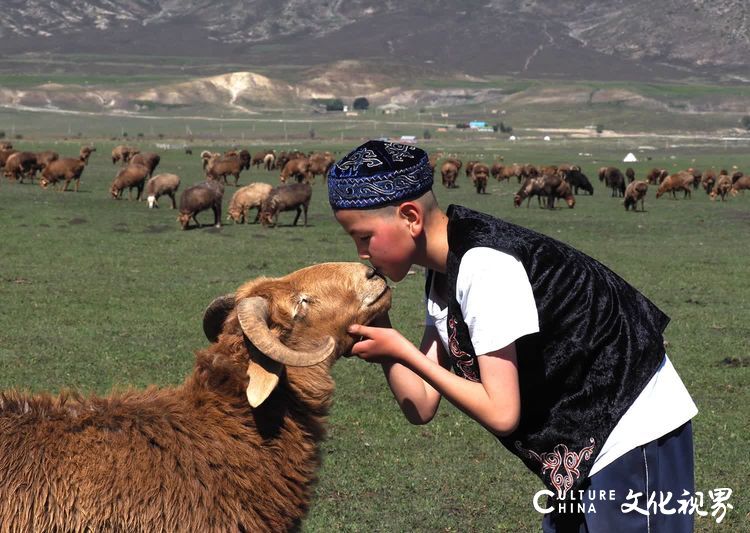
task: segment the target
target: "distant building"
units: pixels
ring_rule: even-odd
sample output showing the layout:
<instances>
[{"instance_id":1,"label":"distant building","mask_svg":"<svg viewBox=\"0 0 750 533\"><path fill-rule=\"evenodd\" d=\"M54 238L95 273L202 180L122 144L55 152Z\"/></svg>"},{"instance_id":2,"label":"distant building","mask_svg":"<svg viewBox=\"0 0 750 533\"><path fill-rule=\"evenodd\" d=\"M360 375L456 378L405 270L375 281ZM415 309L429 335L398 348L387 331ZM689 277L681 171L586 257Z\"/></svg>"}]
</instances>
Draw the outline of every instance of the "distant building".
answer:
<instances>
[{"instance_id":1,"label":"distant building","mask_svg":"<svg viewBox=\"0 0 750 533\"><path fill-rule=\"evenodd\" d=\"M417 140L416 136L408 135L404 135L399 138L398 142L404 144L416 144Z\"/></svg>"},{"instance_id":2,"label":"distant building","mask_svg":"<svg viewBox=\"0 0 750 533\"><path fill-rule=\"evenodd\" d=\"M486 122L482 121L470 121L469 124L469 128L474 129L478 129L487 128L488 126Z\"/></svg>"}]
</instances>

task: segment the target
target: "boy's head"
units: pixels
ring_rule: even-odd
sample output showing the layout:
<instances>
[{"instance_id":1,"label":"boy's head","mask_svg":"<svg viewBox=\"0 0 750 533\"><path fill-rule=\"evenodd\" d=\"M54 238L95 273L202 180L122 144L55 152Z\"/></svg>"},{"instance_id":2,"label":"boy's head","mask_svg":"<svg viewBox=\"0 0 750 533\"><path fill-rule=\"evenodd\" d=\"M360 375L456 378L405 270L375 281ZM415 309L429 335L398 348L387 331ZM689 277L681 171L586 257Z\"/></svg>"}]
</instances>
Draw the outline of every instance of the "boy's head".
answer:
<instances>
[{"instance_id":1,"label":"boy's head","mask_svg":"<svg viewBox=\"0 0 750 533\"><path fill-rule=\"evenodd\" d=\"M419 261L420 250L424 248L424 229L432 213L439 208L432 192L433 172L426 153L417 147L381 141L369 141L351 152L335 164L328 173L329 200L337 220L355 241L360 258L369 260L374 267L394 281L402 280L413 263Z\"/></svg>"}]
</instances>

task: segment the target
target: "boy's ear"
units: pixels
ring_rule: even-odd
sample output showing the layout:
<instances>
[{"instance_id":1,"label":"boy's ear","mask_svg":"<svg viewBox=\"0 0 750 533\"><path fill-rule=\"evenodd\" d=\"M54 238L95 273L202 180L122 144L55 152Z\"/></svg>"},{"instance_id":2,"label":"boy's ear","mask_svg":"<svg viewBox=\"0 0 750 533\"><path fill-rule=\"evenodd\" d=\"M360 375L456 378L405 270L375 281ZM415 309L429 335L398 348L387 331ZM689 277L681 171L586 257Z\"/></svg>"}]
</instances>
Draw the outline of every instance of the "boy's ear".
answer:
<instances>
[{"instance_id":1,"label":"boy's ear","mask_svg":"<svg viewBox=\"0 0 750 533\"><path fill-rule=\"evenodd\" d=\"M398 207L398 215L407 222L414 236L421 232L424 222L424 211L421 205L416 202L409 201L401 203Z\"/></svg>"}]
</instances>

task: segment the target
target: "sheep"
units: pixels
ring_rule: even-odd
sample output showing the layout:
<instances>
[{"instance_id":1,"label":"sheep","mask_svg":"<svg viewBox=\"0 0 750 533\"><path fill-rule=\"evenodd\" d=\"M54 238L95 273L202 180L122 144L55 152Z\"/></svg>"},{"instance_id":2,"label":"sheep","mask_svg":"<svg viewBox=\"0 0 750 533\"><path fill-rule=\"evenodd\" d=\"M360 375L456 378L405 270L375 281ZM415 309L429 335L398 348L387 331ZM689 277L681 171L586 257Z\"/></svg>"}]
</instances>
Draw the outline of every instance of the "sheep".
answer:
<instances>
[{"instance_id":1,"label":"sheep","mask_svg":"<svg viewBox=\"0 0 750 533\"><path fill-rule=\"evenodd\" d=\"M717 179L717 175L713 169L710 169L703 172L701 178L701 185L709 196L715 184Z\"/></svg>"},{"instance_id":2,"label":"sheep","mask_svg":"<svg viewBox=\"0 0 750 533\"><path fill-rule=\"evenodd\" d=\"M33 183L33 176L37 170L37 163L36 154L32 152L15 152L10 155L5 162L4 169L5 176L10 180L22 182L26 176L30 176Z\"/></svg>"},{"instance_id":3,"label":"sheep","mask_svg":"<svg viewBox=\"0 0 750 533\"><path fill-rule=\"evenodd\" d=\"M176 200L175 195L180 183L180 179L177 175L169 173L164 173L153 177L148 180L145 186L148 204L148 208L158 208L158 200L160 196L169 196L172 203L172 209L176 209Z\"/></svg>"},{"instance_id":4,"label":"sheep","mask_svg":"<svg viewBox=\"0 0 750 533\"><path fill-rule=\"evenodd\" d=\"M214 216L214 227L221 227L221 213L224 190L223 184L215 180L206 180L190 187L183 191L180 200L180 214L178 219L183 230L188 229L191 219L195 222L198 227L202 226L197 219L197 214L202 211L208 209L212 209Z\"/></svg>"},{"instance_id":5,"label":"sheep","mask_svg":"<svg viewBox=\"0 0 750 533\"><path fill-rule=\"evenodd\" d=\"M115 164L120 160L123 164L127 164L131 158L135 155L140 152L139 149L133 147L129 147L125 145L118 145L112 149L111 155L112 159L112 163Z\"/></svg>"},{"instance_id":6,"label":"sheep","mask_svg":"<svg viewBox=\"0 0 750 533\"><path fill-rule=\"evenodd\" d=\"M466 163L465 172L465 177L471 179L472 175L473 166L480 162L475 160L471 160Z\"/></svg>"},{"instance_id":7,"label":"sheep","mask_svg":"<svg viewBox=\"0 0 750 533\"><path fill-rule=\"evenodd\" d=\"M308 159L308 171L310 175L311 182L314 183L316 175L322 175L325 181L328 172L335 162L335 159L331 152L327 151L325 152L317 152L312 154Z\"/></svg>"},{"instance_id":8,"label":"sheep","mask_svg":"<svg viewBox=\"0 0 750 533\"><path fill-rule=\"evenodd\" d=\"M129 193L128 200L132 200L132 189L136 187L137 191L136 201L140 200L144 187L146 179L149 175L149 168L143 165L135 163L131 163L121 168L114 180L111 186L110 191L111 196L115 199L119 199L122 195L123 189L128 188Z\"/></svg>"},{"instance_id":9,"label":"sheep","mask_svg":"<svg viewBox=\"0 0 750 533\"><path fill-rule=\"evenodd\" d=\"M274 150L270 150L263 158L263 165L266 171L272 171L275 167L275 160L276 158Z\"/></svg>"},{"instance_id":10,"label":"sheep","mask_svg":"<svg viewBox=\"0 0 750 533\"><path fill-rule=\"evenodd\" d=\"M673 198L676 199L676 191L683 190L683 198L687 197L691 198L691 190L693 179L692 173L681 171L676 174L671 175L664 179L657 190L656 197L658 199L666 192L671 192Z\"/></svg>"},{"instance_id":11,"label":"sheep","mask_svg":"<svg viewBox=\"0 0 750 533\"><path fill-rule=\"evenodd\" d=\"M635 170L631 167L627 167L625 173L626 178L627 176L628 184L631 183L635 180Z\"/></svg>"},{"instance_id":12,"label":"sheep","mask_svg":"<svg viewBox=\"0 0 750 533\"><path fill-rule=\"evenodd\" d=\"M0 168L4 168L8 158L15 153L18 153L18 150L16 150L11 147L12 148L8 148L0 149Z\"/></svg>"},{"instance_id":13,"label":"sheep","mask_svg":"<svg viewBox=\"0 0 750 533\"><path fill-rule=\"evenodd\" d=\"M538 195L539 205L541 205L541 198L545 193L544 191L545 181L543 177L538 177L536 178L528 178L526 179L517 193L514 197L514 206L519 208L524 198L528 198L527 203L527 207L528 209L532 196Z\"/></svg>"},{"instance_id":14,"label":"sheep","mask_svg":"<svg viewBox=\"0 0 750 533\"><path fill-rule=\"evenodd\" d=\"M296 210L296 215L292 224L296 226L301 213L304 212L304 226L307 227L307 213L312 193L312 186L308 183L302 183L298 184L291 184L278 186L271 190L268 196L261 206L261 212L260 217L263 227L274 226L278 223L278 216L280 212L285 211Z\"/></svg>"},{"instance_id":15,"label":"sheep","mask_svg":"<svg viewBox=\"0 0 750 533\"><path fill-rule=\"evenodd\" d=\"M86 166L90 153L82 148L79 153L79 158L63 158L50 162L43 170L39 183L41 187L46 189L49 184L55 184L59 181L64 181L64 185L59 192L66 192L71 181L75 181L75 192L78 192L82 173Z\"/></svg>"},{"instance_id":16,"label":"sheep","mask_svg":"<svg viewBox=\"0 0 750 533\"><path fill-rule=\"evenodd\" d=\"M648 188L648 181L642 180L637 180L628 184L625 192L623 204L627 212L632 207L634 213L637 209L637 203L640 199L641 205L641 212L645 211L644 204L645 198Z\"/></svg>"},{"instance_id":17,"label":"sheep","mask_svg":"<svg viewBox=\"0 0 750 533\"><path fill-rule=\"evenodd\" d=\"M582 171L581 167L578 165L563 164L558 166L558 172L561 174L562 178L570 184L575 194L579 194L579 189L582 189L592 195L594 194L594 189L587 176Z\"/></svg>"},{"instance_id":18,"label":"sheep","mask_svg":"<svg viewBox=\"0 0 750 533\"><path fill-rule=\"evenodd\" d=\"M228 184L226 176L230 175L234 176L234 185L237 186L241 171L250 168L251 158L247 150L242 150L235 155L225 155L218 157L210 157L205 164L206 178L216 180L222 180L224 184Z\"/></svg>"},{"instance_id":19,"label":"sheep","mask_svg":"<svg viewBox=\"0 0 750 533\"><path fill-rule=\"evenodd\" d=\"M447 189L457 188L456 181L460 167L453 161L451 160L443 163L440 168L442 183Z\"/></svg>"},{"instance_id":20,"label":"sheep","mask_svg":"<svg viewBox=\"0 0 750 533\"><path fill-rule=\"evenodd\" d=\"M545 179L545 190L547 197L547 205L550 209L554 209L554 203L557 198L561 198L565 201L569 208L574 208L576 201L569 183L556 176L555 176L559 181L555 184L554 180Z\"/></svg>"},{"instance_id":21,"label":"sheep","mask_svg":"<svg viewBox=\"0 0 750 533\"><path fill-rule=\"evenodd\" d=\"M149 177L152 177L155 169L158 165L160 161L160 155L156 153L148 152L141 152L143 153L138 153L132 156L129 161L130 163L143 165L149 169Z\"/></svg>"},{"instance_id":22,"label":"sheep","mask_svg":"<svg viewBox=\"0 0 750 533\"><path fill-rule=\"evenodd\" d=\"M258 278L241 285L234 294L215 299L203 314L203 331L211 344L195 353L194 368L181 385L111 393L103 398L69 392L57 396L9 391L0 392L0 495L0 525L7 531L126 531L133 532L192 531L236 531L269 532L299 530L308 510L322 459L320 450L335 388L330 369L340 357L349 354L355 340L346 332L350 323L371 323L386 315L391 303L391 292L386 282L371 269L359 263L322 263L276 278Z\"/></svg>"},{"instance_id":23,"label":"sheep","mask_svg":"<svg viewBox=\"0 0 750 533\"><path fill-rule=\"evenodd\" d=\"M260 217L261 206L263 202L268 196L273 187L269 184L263 183L253 183L237 190L232 197L228 210L227 220L233 220L234 222L244 224L248 216L248 211L253 208L257 208L257 213L253 223L257 223Z\"/></svg>"},{"instance_id":24,"label":"sheep","mask_svg":"<svg viewBox=\"0 0 750 533\"><path fill-rule=\"evenodd\" d=\"M96 148L91 146L82 146L79 151L79 157L87 166L90 155L95 151L96 151Z\"/></svg>"},{"instance_id":25,"label":"sheep","mask_svg":"<svg viewBox=\"0 0 750 533\"><path fill-rule=\"evenodd\" d=\"M482 194L486 193L486 188L488 179L490 172L488 165L480 162L472 162L472 169L470 174L472 183L473 183L478 194Z\"/></svg>"},{"instance_id":26,"label":"sheep","mask_svg":"<svg viewBox=\"0 0 750 533\"><path fill-rule=\"evenodd\" d=\"M746 175L743 175L733 182L731 192L732 196L735 197L741 190L744 194L744 190L750 189L750 176Z\"/></svg>"},{"instance_id":27,"label":"sheep","mask_svg":"<svg viewBox=\"0 0 750 533\"><path fill-rule=\"evenodd\" d=\"M646 176L646 181L650 184L660 184L669 174L666 169L653 168Z\"/></svg>"},{"instance_id":28,"label":"sheep","mask_svg":"<svg viewBox=\"0 0 750 533\"><path fill-rule=\"evenodd\" d=\"M307 158L298 158L289 159L284 165L281 171L279 178L282 184L286 183L292 177L299 183L311 183L313 178L309 168L309 162Z\"/></svg>"},{"instance_id":29,"label":"sheep","mask_svg":"<svg viewBox=\"0 0 750 533\"><path fill-rule=\"evenodd\" d=\"M717 181L710 194L711 200L715 200L717 196L721 196L721 201L725 201L725 197L732 189L732 182L730 176L726 174L720 174Z\"/></svg>"},{"instance_id":30,"label":"sheep","mask_svg":"<svg viewBox=\"0 0 750 533\"><path fill-rule=\"evenodd\" d=\"M624 196L625 188L625 178L622 172L617 167L601 167L599 170L599 180L603 182L612 189L611 197Z\"/></svg>"}]
</instances>

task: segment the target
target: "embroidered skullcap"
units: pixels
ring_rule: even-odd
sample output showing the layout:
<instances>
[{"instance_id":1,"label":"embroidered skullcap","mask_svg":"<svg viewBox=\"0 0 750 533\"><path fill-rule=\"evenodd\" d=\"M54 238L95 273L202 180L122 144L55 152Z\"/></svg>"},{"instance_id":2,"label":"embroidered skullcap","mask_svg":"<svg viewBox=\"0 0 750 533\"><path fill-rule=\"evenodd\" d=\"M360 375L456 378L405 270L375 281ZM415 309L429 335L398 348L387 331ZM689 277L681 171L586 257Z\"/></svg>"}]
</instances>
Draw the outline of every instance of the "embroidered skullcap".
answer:
<instances>
[{"instance_id":1,"label":"embroidered skullcap","mask_svg":"<svg viewBox=\"0 0 750 533\"><path fill-rule=\"evenodd\" d=\"M333 209L364 209L380 207L399 202L415 199L431 189L433 182L433 171L430 166L427 153L415 146L375 140L371 140L358 147L332 166L328 174L328 183L329 201Z\"/></svg>"}]
</instances>

